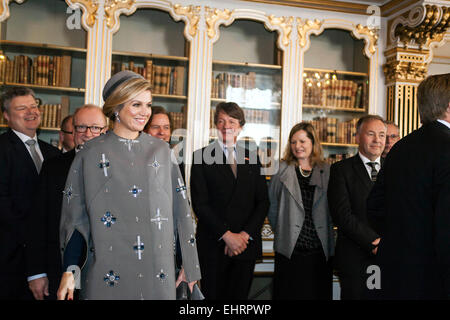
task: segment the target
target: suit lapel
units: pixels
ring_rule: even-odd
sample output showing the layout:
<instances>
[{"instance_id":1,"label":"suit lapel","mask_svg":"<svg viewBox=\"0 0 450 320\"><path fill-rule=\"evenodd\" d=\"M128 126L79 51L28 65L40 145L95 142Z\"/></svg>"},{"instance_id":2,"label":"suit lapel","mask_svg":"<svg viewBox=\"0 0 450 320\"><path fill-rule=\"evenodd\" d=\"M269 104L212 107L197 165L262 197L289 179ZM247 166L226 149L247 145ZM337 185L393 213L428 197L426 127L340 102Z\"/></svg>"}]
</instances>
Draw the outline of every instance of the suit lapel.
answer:
<instances>
[{"instance_id":1,"label":"suit lapel","mask_svg":"<svg viewBox=\"0 0 450 320\"><path fill-rule=\"evenodd\" d=\"M372 188L373 184L372 180L370 178L363 162L357 153L353 158L352 167L353 165L353 170L354 170L361 181L368 189Z\"/></svg>"},{"instance_id":2,"label":"suit lapel","mask_svg":"<svg viewBox=\"0 0 450 320\"><path fill-rule=\"evenodd\" d=\"M229 180L231 179L233 182L236 180L232 171L230 165L228 165L226 161L226 157L219 143L217 141L214 143L210 145L212 149L210 153L214 159L214 163L217 169L217 171L221 173L225 177Z\"/></svg>"},{"instance_id":3,"label":"suit lapel","mask_svg":"<svg viewBox=\"0 0 450 320\"><path fill-rule=\"evenodd\" d=\"M284 171L280 174L280 181L286 188L291 195L300 207L303 208L303 205L301 196L301 192L297 177L297 175L295 171L295 166L293 165L288 165Z\"/></svg>"},{"instance_id":4,"label":"suit lapel","mask_svg":"<svg viewBox=\"0 0 450 320\"><path fill-rule=\"evenodd\" d=\"M18 154L22 154L22 157L27 160L25 160L29 168L33 168L36 172L37 175L37 172L36 167L31 156L22 140L10 129L9 132L9 137L11 142L14 146L14 148Z\"/></svg>"}]
</instances>

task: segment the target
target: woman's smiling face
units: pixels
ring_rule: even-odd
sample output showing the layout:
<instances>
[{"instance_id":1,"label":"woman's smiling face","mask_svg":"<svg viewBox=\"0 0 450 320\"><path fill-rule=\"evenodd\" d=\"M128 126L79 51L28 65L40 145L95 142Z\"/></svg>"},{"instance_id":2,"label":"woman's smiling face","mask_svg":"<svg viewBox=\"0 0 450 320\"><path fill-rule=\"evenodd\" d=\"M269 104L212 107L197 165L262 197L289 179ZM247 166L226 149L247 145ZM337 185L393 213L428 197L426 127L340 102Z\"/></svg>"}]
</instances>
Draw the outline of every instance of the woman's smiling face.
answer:
<instances>
[{"instance_id":1,"label":"woman's smiling face","mask_svg":"<svg viewBox=\"0 0 450 320\"><path fill-rule=\"evenodd\" d=\"M119 120L115 122L114 131L119 135L126 138L130 139L134 139L139 132L143 130L151 115L151 109L152 97L150 91L147 90L140 93L130 100L125 103L123 108L119 111Z\"/></svg>"}]
</instances>

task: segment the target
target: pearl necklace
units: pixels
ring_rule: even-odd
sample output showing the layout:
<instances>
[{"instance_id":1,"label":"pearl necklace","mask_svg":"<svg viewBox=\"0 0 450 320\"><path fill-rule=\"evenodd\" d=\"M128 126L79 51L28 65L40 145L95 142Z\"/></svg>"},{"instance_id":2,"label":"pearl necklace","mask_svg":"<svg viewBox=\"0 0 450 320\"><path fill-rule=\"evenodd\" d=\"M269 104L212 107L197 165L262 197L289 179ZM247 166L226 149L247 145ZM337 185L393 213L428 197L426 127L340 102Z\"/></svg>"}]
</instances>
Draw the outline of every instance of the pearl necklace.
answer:
<instances>
[{"instance_id":1,"label":"pearl necklace","mask_svg":"<svg viewBox=\"0 0 450 320\"><path fill-rule=\"evenodd\" d=\"M312 170L308 170L310 171L306 170L305 171L300 167L302 166L299 166L299 170L302 176L306 178L310 176L312 172Z\"/></svg>"}]
</instances>

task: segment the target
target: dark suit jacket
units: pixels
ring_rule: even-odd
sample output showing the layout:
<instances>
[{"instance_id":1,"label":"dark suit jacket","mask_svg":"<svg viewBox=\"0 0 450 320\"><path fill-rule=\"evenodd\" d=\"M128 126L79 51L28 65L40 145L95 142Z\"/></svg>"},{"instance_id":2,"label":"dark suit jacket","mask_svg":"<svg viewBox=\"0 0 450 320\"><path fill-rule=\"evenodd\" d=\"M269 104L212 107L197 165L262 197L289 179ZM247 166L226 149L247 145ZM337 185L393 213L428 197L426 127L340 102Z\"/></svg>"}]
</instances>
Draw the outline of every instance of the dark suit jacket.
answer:
<instances>
[{"instance_id":1,"label":"dark suit jacket","mask_svg":"<svg viewBox=\"0 0 450 320\"><path fill-rule=\"evenodd\" d=\"M396 143L387 156L384 166L368 200L368 213L371 220L381 233L381 239L376 259L381 271L381 290L376 290L381 299L435 299L450 298L450 129L437 121L435 121L420 128Z\"/></svg>"},{"instance_id":2,"label":"dark suit jacket","mask_svg":"<svg viewBox=\"0 0 450 320\"><path fill-rule=\"evenodd\" d=\"M237 233L245 230L253 239L243 253L235 257L237 259L254 260L261 256L262 250L261 229L269 207L268 193L264 175L260 173L261 166L257 160L256 153L250 153L245 149L237 147L237 179L235 179L230 166L226 162L226 158L217 141L194 153L194 163L191 170L191 192L192 204L195 214L198 219L197 232L198 254L206 255L214 250L223 250L223 240L218 241L227 230Z\"/></svg>"},{"instance_id":3,"label":"dark suit jacket","mask_svg":"<svg viewBox=\"0 0 450 320\"><path fill-rule=\"evenodd\" d=\"M25 145L20 139L12 130L9 130L0 136L0 222L0 277L14 276L15 277L23 275L25 280L25 245L27 237L27 218L35 213L32 205L32 200L38 184L38 174L33 161ZM45 160L60 154L59 150L49 144L39 140L39 147Z\"/></svg>"},{"instance_id":4,"label":"dark suit jacket","mask_svg":"<svg viewBox=\"0 0 450 320\"><path fill-rule=\"evenodd\" d=\"M59 228L64 188L66 180L70 167L75 156L75 149L51 159L44 161L39 178L39 186L34 199L34 205L35 211L30 218L29 240L27 244L27 272L28 276L47 273L50 283L50 292L55 294L58 287L62 271L62 261L61 254L59 250Z\"/></svg>"},{"instance_id":5,"label":"dark suit jacket","mask_svg":"<svg viewBox=\"0 0 450 320\"><path fill-rule=\"evenodd\" d=\"M372 188L373 184L363 163L358 153L352 157L333 164L330 169L330 176L328 190L328 200L330 211L334 225L338 227L338 234L336 244L335 258L336 268L343 274L349 275L360 273L363 262L371 257L372 243L379 235L369 226L366 211L366 200Z\"/></svg>"}]
</instances>

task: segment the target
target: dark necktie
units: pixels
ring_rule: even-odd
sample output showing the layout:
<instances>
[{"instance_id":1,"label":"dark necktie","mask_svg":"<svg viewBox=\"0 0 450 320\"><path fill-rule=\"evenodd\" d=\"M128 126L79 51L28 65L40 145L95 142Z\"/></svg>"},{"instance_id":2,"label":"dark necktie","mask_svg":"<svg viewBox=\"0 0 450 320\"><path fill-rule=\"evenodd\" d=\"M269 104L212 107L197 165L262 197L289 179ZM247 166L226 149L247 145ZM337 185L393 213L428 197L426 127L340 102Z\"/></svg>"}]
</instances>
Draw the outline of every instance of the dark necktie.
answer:
<instances>
[{"instance_id":1,"label":"dark necktie","mask_svg":"<svg viewBox=\"0 0 450 320\"><path fill-rule=\"evenodd\" d=\"M42 161L40 157L37 152L35 144L36 144L36 141L32 139L30 139L24 142L30 147L30 152L34 163L36 167L38 173L39 173L42 165Z\"/></svg>"},{"instance_id":2,"label":"dark necktie","mask_svg":"<svg viewBox=\"0 0 450 320\"><path fill-rule=\"evenodd\" d=\"M367 165L369 165L371 167L371 171L370 176L371 174L371 180L375 182L377 177L378 171L376 169L376 164L378 163L374 162L368 162Z\"/></svg>"},{"instance_id":3,"label":"dark necktie","mask_svg":"<svg viewBox=\"0 0 450 320\"><path fill-rule=\"evenodd\" d=\"M237 175L237 166L234 155L234 148L227 148L228 157L227 159L230 166L232 170L233 174L236 179Z\"/></svg>"}]
</instances>

